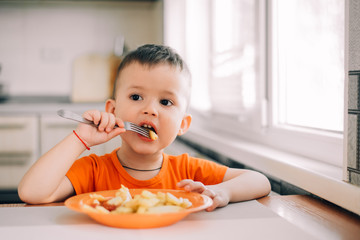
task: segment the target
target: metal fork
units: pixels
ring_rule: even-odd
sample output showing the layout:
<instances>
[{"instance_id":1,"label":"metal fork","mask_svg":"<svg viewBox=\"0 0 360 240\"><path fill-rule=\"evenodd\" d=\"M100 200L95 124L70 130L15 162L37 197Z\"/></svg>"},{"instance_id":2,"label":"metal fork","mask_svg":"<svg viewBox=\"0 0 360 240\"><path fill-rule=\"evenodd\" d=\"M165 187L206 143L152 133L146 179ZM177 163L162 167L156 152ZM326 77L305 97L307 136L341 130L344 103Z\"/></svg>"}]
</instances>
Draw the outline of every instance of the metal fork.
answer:
<instances>
[{"instance_id":1,"label":"metal fork","mask_svg":"<svg viewBox=\"0 0 360 240\"><path fill-rule=\"evenodd\" d=\"M67 110L62 109L57 111L57 114L62 117L68 119L76 121L82 123L88 124L93 126L98 127L98 125L97 125L91 121L90 121L75 113L68 110ZM145 128L141 127L133 123L129 122L124 122L124 128L127 130L129 130L140 134L145 137L150 138L150 133L148 133L152 130ZM114 128L116 128L118 127L116 124Z\"/></svg>"}]
</instances>

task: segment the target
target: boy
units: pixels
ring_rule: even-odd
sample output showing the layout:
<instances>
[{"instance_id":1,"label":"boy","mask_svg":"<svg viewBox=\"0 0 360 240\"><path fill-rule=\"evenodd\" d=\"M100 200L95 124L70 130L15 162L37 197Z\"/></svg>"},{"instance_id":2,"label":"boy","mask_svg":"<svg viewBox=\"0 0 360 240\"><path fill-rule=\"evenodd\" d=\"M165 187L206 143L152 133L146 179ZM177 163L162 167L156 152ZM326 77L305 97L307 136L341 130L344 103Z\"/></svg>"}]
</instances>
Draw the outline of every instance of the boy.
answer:
<instances>
[{"instance_id":1,"label":"boy","mask_svg":"<svg viewBox=\"0 0 360 240\"><path fill-rule=\"evenodd\" d=\"M191 117L187 112L190 97L191 77L186 65L178 54L168 47L156 45L145 45L129 53L123 60L119 67L117 79L115 83L113 98L106 101L105 112L94 110L86 111L82 116L98 125L98 128L80 123L74 131L37 161L24 176L18 188L19 196L23 201L34 204L61 201L75 194L95 191L116 189L120 188L121 184L129 188L141 188L184 189L188 191L198 192L207 195L213 199L213 205L206 210L211 211L217 207L224 207L230 202L235 202L253 199L267 195L271 189L268 179L263 175L253 171L229 168L206 160L193 158L185 154L178 156L169 156L163 153L163 149L172 143L178 135L184 134L188 129L191 123ZM82 152L92 146L106 142L119 135L122 139L122 146L111 153L103 156L92 155L76 160ZM158 140L152 140L130 131L125 131L123 121L127 121L153 129L158 136ZM115 124L120 127L114 129Z\"/></svg>"}]
</instances>

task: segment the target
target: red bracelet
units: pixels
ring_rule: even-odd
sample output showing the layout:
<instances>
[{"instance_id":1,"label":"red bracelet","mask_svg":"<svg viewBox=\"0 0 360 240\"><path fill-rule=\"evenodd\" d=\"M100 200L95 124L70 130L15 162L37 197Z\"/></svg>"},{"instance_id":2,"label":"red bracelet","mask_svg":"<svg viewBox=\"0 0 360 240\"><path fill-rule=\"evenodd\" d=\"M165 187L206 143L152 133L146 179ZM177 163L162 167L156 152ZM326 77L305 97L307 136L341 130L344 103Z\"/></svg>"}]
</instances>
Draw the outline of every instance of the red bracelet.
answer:
<instances>
[{"instance_id":1,"label":"red bracelet","mask_svg":"<svg viewBox=\"0 0 360 240\"><path fill-rule=\"evenodd\" d=\"M90 149L86 144L79 136L75 131L74 129L73 132L82 143L83 143L87 150L91 150Z\"/></svg>"}]
</instances>

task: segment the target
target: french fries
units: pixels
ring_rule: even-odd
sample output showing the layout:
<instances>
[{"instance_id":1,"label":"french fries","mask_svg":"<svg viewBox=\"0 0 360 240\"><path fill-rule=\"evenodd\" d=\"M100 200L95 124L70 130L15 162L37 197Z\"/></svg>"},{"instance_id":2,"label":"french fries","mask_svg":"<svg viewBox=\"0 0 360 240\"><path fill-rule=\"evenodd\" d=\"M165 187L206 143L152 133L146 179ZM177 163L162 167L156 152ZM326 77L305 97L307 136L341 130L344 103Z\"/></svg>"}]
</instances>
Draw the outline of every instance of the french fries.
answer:
<instances>
[{"instance_id":1,"label":"french fries","mask_svg":"<svg viewBox=\"0 0 360 240\"><path fill-rule=\"evenodd\" d=\"M158 136L157 135L154 131L150 130L149 133L150 138L153 140L157 140Z\"/></svg>"},{"instance_id":2,"label":"french fries","mask_svg":"<svg viewBox=\"0 0 360 240\"><path fill-rule=\"evenodd\" d=\"M101 195L97 194L91 194L90 196L91 200L90 204L83 204L82 206L84 210L94 212L112 214L135 213L148 213L150 214L159 213L178 212L183 210L192 206L192 203L188 199L184 198L176 198L173 194L169 193L159 192L155 194L149 191L145 190L140 194L138 194L132 197L129 191L129 189L122 185L120 189L116 192L116 196L111 198L106 198Z\"/></svg>"}]
</instances>

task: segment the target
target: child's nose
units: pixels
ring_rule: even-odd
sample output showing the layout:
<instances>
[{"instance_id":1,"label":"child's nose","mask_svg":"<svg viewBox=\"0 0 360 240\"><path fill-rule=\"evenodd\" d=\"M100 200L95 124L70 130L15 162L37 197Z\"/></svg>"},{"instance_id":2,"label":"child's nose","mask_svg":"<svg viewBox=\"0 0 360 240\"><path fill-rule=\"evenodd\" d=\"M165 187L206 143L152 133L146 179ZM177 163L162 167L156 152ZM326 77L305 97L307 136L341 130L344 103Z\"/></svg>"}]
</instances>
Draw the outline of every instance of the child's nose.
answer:
<instances>
[{"instance_id":1,"label":"child's nose","mask_svg":"<svg viewBox=\"0 0 360 240\"><path fill-rule=\"evenodd\" d=\"M158 114L155 106L154 105L156 104L150 103L146 105L143 111L144 114L153 116L157 116Z\"/></svg>"},{"instance_id":2,"label":"child's nose","mask_svg":"<svg viewBox=\"0 0 360 240\"><path fill-rule=\"evenodd\" d=\"M153 116L157 116L158 115L154 112L148 111L144 111L144 114L148 114Z\"/></svg>"}]
</instances>

